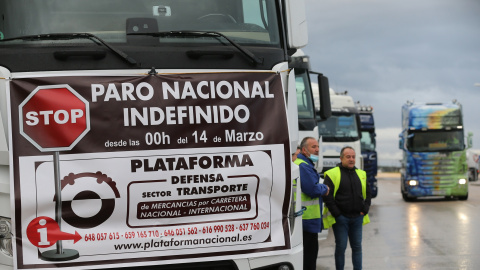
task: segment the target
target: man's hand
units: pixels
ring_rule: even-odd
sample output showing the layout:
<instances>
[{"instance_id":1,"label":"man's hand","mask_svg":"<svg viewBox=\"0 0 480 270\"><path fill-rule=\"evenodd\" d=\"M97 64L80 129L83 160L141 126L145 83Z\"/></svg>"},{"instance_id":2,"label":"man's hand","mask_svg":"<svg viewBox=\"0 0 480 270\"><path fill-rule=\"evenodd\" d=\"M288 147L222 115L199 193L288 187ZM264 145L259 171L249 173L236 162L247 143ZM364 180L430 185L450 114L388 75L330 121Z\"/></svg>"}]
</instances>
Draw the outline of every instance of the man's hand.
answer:
<instances>
[{"instance_id":1,"label":"man's hand","mask_svg":"<svg viewBox=\"0 0 480 270\"><path fill-rule=\"evenodd\" d=\"M329 192L330 188L328 187L330 186L326 185L327 189L327 192L323 195L326 196L330 193Z\"/></svg>"}]
</instances>

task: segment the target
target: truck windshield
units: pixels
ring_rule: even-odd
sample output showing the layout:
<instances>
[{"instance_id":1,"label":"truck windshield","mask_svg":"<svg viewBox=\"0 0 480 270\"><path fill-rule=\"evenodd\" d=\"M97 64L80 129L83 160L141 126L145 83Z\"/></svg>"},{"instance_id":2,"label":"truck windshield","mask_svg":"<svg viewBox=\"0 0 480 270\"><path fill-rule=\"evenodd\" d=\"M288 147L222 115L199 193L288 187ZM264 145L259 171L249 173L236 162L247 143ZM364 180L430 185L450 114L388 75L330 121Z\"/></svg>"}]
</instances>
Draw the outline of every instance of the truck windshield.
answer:
<instances>
[{"instance_id":1,"label":"truck windshield","mask_svg":"<svg viewBox=\"0 0 480 270\"><path fill-rule=\"evenodd\" d=\"M90 33L110 43L128 43L134 47L136 43L144 45L147 40L148 44L167 43L194 43L217 42L214 37L183 37L178 35L156 36L147 33L175 31L211 31L218 32L240 44L280 47L280 37L277 18L278 7L275 0L122 0L0 0L0 39L7 39L25 36L60 33ZM31 42L45 42L40 39ZM89 42L87 39L79 42ZM70 39L64 42L72 42Z\"/></svg>"},{"instance_id":2,"label":"truck windshield","mask_svg":"<svg viewBox=\"0 0 480 270\"><path fill-rule=\"evenodd\" d=\"M376 143L375 140L375 136L373 132L363 131L362 132L362 136L360 141L361 143L361 147L362 151L375 151L375 147Z\"/></svg>"},{"instance_id":3,"label":"truck windshield","mask_svg":"<svg viewBox=\"0 0 480 270\"><path fill-rule=\"evenodd\" d=\"M318 126L319 134L325 142L334 142L338 141L342 142L355 141L359 139L358 129L357 127L355 114L349 113L339 114L333 115L325 121L321 122L318 122Z\"/></svg>"},{"instance_id":4,"label":"truck windshield","mask_svg":"<svg viewBox=\"0 0 480 270\"><path fill-rule=\"evenodd\" d=\"M463 130L456 130L452 131L414 131L409 134L408 145L408 150L414 152L424 152L447 151L457 151L464 150L464 137Z\"/></svg>"}]
</instances>

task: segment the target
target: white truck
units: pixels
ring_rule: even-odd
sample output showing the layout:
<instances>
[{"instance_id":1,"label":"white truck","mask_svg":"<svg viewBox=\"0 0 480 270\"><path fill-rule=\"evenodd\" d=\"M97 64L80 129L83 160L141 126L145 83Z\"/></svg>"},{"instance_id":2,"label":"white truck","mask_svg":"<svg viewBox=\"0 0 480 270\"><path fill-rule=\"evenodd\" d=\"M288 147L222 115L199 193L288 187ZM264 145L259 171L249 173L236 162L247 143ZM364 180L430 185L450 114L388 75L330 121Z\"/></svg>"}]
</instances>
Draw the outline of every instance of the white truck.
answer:
<instances>
[{"instance_id":1,"label":"white truck","mask_svg":"<svg viewBox=\"0 0 480 270\"><path fill-rule=\"evenodd\" d=\"M343 92L336 92L330 87L330 96L332 115L329 119L318 123L318 131L323 140L322 145L323 167L317 170L324 172L336 166L340 161L340 151L345 146L350 146L356 151L356 167L362 169L363 169L363 159L361 153L361 145L360 141L361 137L360 127L361 128L359 115L354 100L351 96L347 95L347 91ZM312 88L316 89L318 85L312 83Z\"/></svg>"},{"instance_id":2,"label":"white truck","mask_svg":"<svg viewBox=\"0 0 480 270\"><path fill-rule=\"evenodd\" d=\"M116 1L0 0L0 222L0 269L120 269L130 267L144 269L301 269L303 257L300 190L291 183L299 177L298 168L291 163L290 155L296 148L299 139L297 95L294 72L289 65L290 55L307 44L307 37L304 0L242 0L230 1L162 0Z\"/></svg>"},{"instance_id":3,"label":"white truck","mask_svg":"<svg viewBox=\"0 0 480 270\"><path fill-rule=\"evenodd\" d=\"M329 87L328 78L322 74L317 72L312 72L309 57L300 49L292 56L292 60L290 66L295 68L297 96L298 109L299 141L306 137L312 137L318 139L320 151L321 151L323 145L322 140L318 131L318 122L327 120L331 115L331 108ZM328 230L325 229L317 235L319 240L325 240L328 235ZM319 159L316 163L317 170L322 171L323 156L319 154ZM317 82L313 83L317 87L312 87L311 75L317 74ZM323 184L323 177L318 180Z\"/></svg>"},{"instance_id":4,"label":"white truck","mask_svg":"<svg viewBox=\"0 0 480 270\"><path fill-rule=\"evenodd\" d=\"M292 56L292 60L289 66L295 69L297 95L298 111L298 116L300 141L305 137L319 138L318 129L318 122L326 120L331 116L330 99L328 78L320 73L313 73L317 75L316 88L312 88L311 75L312 75L310 61L309 57L300 49ZM319 89L318 85L322 86Z\"/></svg>"},{"instance_id":5,"label":"white truck","mask_svg":"<svg viewBox=\"0 0 480 270\"><path fill-rule=\"evenodd\" d=\"M468 175L469 181L478 181L478 177L480 168L480 149L471 149L471 148L466 150L466 154L468 169Z\"/></svg>"}]
</instances>

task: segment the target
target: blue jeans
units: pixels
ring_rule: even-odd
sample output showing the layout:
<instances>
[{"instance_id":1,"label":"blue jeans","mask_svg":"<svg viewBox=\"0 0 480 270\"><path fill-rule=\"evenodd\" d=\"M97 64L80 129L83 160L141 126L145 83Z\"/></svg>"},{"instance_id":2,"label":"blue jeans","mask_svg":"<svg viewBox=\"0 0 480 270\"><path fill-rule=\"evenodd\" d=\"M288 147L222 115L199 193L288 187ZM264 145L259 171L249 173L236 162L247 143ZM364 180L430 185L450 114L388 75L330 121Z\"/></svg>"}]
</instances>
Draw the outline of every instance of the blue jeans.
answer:
<instances>
[{"instance_id":1,"label":"blue jeans","mask_svg":"<svg viewBox=\"0 0 480 270\"><path fill-rule=\"evenodd\" d=\"M336 218L336 223L332 226L335 238L335 262L336 270L343 270L345 263L345 252L347 245L348 240L350 241L350 245L352 250L352 263L355 270L362 270L362 232L363 216L353 218L349 218L341 215Z\"/></svg>"}]
</instances>

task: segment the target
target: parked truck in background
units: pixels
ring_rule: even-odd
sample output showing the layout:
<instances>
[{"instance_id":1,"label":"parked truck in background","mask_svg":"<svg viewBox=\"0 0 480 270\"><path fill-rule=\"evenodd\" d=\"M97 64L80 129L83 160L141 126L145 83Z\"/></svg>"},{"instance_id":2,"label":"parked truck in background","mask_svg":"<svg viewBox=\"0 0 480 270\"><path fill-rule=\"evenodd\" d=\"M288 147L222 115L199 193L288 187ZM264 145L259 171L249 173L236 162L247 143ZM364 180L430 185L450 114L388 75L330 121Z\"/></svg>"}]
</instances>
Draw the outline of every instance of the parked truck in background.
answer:
<instances>
[{"instance_id":1,"label":"parked truck in background","mask_svg":"<svg viewBox=\"0 0 480 270\"><path fill-rule=\"evenodd\" d=\"M295 69L295 76L297 93L298 113L299 135L300 136L299 141L308 136L308 137L319 138L317 122L328 119L331 115L329 88L328 78L321 73L311 72L310 57L304 54L303 50L299 49L291 58L290 67ZM317 82L314 84L318 87L312 88L311 75L317 74Z\"/></svg>"},{"instance_id":2,"label":"parked truck in background","mask_svg":"<svg viewBox=\"0 0 480 270\"><path fill-rule=\"evenodd\" d=\"M330 96L332 116L325 121L318 122L318 128L319 136L322 137L322 148L323 164L322 168L317 169L323 173L336 166L340 161L340 152L343 147L348 146L352 147L356 153L356 167L360 169L364 169L363 160L361 153L361 146L360 142L361 136L360 125L360 118L354 101L352 97L348 95L347 91L343 92L336 92L330 87ZM311 84L314 89L318 88L317 84Z\"/></svg>"},{"instance_id":3,"label":"parked truck in background","mask_svg":"<svg viewBox=\"0 0 480 270\"><path fill-rule=\"evenodd\" d=\"M375 125L373 113L373 107L369 105L362 105L357 101L357 108L359 112L361 127L361 152L363 159L364 169L367 175L367 182L370 186L372 198L376 197L378 193L378 187L376 178L378 169L378 163L376 147L376 140Z\"/></svg>"},{"instance_id":4,"label":"parked truck in background","mask_svg":"<svg viewBox=\"0 0 480 270\"><path fill-rule=\"evenodd\" d=\"M461 200L468 200L468 190L467 167L462 107L458 101L454 100L450 103L432 103L408 102L402 106L402 131L399 136L399 146L403 153L403 157L401 161L401 191L404 201L414 200L419 197L434 196L457 197Z\"/></svg>"},{"instance_id":5,"label":"parked truck in background","mask_svg":"<svg viewBox=\"0 0 480 270\"><path fill-rule=\"evenodd\" d=\"M295 69L297 95L298 109L299 143L303 138L308 137L316 138L319 142L320 152L324 144L319 136L318 129L318 122L324 121L331 116L331 108L329 87L328 78L322 74L317 72L312 72L309 57L300 49L292 56L292 60L289 66ZM317 235L319 240L325 240L328 235L328 230L325 229ZM316 162L317 170L321 171L323 163L323 156L319 154L319 160ZM311 76L317 75L317 82L313 82L314 87L312 87ZM323 177L318 180L323 184Z\"/></svg>"},{"instance_id":6,"label":"parked truck in background","mask_svg":"<svg viewBox=\"0 0 480 270\"><path fill-rule=\"evenodd\" d=\"M296 79L289 61L292 53L307 44L307 37L304 1L244 0L230 1L152 0L126 1L0 0L0 248L0 270L61 267L119 269L132 267L144 269L301 269L303 257L300 190L291 183L300 176L297 168L291 164L290 155L298 145L299 133ZM80 122L82 128L70 145L49 147L50 139L63 132L36 137L33 127L53 125L68 133L75 132ZM55 103L58 109L34 106L34 102ZM68 103L64 96L51 96L58 91L77 102ZM76 127L61 129L68 122ZM46 146L36 142L47 139ZM97 191L100 185L108 191ZM41 99L45 92L50 99Z\"/></svg>"},{"instance_id":7,"label":"parked truck in background","mask_svg":"<svg viewBox=\"0 0 480 270\"><path fill-rule=\"evenodd\" d=\"M469 181L478 181L478 179L480 168L480 149L470 149L472 148L468 149L467 148L466 155L468 167L468 177Z\"/></svg>"}]
</instances>

